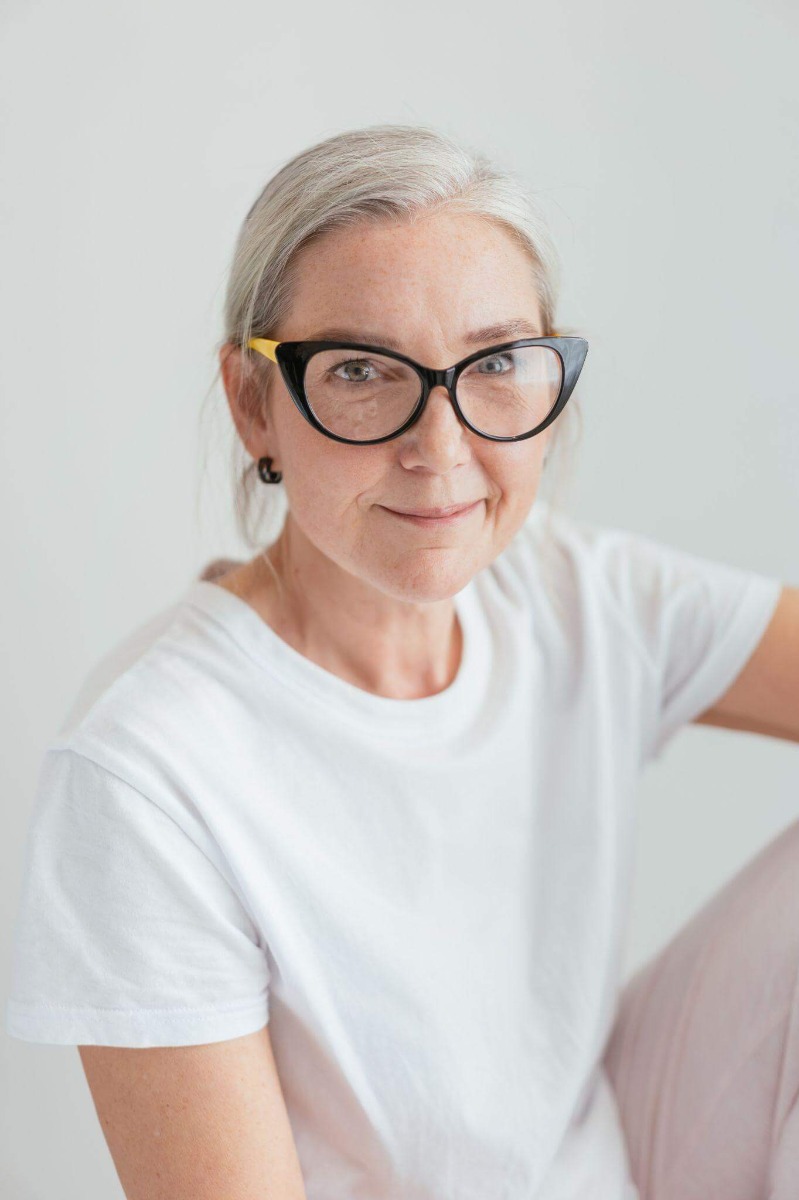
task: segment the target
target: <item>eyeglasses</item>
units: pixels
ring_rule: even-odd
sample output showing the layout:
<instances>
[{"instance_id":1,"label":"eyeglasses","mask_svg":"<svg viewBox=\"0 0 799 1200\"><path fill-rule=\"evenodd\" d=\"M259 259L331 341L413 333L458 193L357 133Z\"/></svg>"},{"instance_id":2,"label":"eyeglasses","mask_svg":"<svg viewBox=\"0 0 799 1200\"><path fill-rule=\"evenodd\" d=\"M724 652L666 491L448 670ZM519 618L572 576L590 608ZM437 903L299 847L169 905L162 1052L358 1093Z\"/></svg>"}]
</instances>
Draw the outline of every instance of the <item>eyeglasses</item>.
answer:
<instances>
[{"instance_id":1,"label":"eyeglasses","mask_svg":"<svg viewBox=\"0 0 799 1200\"><path fill-rule=\"evenodd\" d=\"M296 408L313 427L330 439L350 444L375 444L391 440L409 429L422 415L432 387L444 386L459 420L475 434L493 441L519 441L539 434L558 417L572 394L588 352L588 342L581 337L557 336L510 341L479 351L442 370L426 367L405 356L380 346L334 341L277 341L253 336L246 345L277 364Z\"/></svg>"}]
</instances>

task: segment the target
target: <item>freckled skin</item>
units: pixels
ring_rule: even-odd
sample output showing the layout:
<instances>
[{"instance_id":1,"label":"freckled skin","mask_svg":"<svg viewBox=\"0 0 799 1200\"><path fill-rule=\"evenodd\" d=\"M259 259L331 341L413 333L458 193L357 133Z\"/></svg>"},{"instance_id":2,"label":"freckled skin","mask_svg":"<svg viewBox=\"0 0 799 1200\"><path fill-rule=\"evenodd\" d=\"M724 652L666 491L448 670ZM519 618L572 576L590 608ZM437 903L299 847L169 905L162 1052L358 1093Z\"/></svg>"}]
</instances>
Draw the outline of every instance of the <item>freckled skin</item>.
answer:
<instances>
[{"instance_id":1,"label":"freckled skin","mask_svg":"<svg viewBox=\"0 0 799 1200\"><path fill-rule=\"evenodd\" d=\"M254 1033L216 1043L171 1047L134 1048L110 1046L78 1046L79 1053L101 1127L127 1200L250 1200L306 1200L306 1193L267 1025Z\"/></svg>"},{"instance_id":2,"label":"freckled skin","mask_svg":"<svg viewBox=\"0 0 799 1200\"><path fill-rule=\"evenodd\" d=\"M286 592L282 597L260 555L218 581L247 600L287 642L324 667L374 693L403 699L432 694L449 685L458 668L462 643L451 597L503 550L530 511L540 483L543 456L554 425L533 438L514 443L493 443L474 434L460 423L443 388L434 389L422 418L399 438L375 446L349 446L324 437L301 417L275 367L263 419L251 426L236 404L240 366L239 351L226 345L220 355L223 378L234 421L251 457L271 456L273 469L281 470L289 508L284 528L268 552ZM299 254L291 314L269 337L299 341L331 326L382 332L421 364L447 368L477 348L464 342L464 333L510 318L525 317L541 326L541 316L531 260L501 226L475 215L442 211L412 223L389 222L329 232ZM423 528L390 516L380 506L411 508L477 501L477 511L450 527Z\"/></svg>"}]
</instances>

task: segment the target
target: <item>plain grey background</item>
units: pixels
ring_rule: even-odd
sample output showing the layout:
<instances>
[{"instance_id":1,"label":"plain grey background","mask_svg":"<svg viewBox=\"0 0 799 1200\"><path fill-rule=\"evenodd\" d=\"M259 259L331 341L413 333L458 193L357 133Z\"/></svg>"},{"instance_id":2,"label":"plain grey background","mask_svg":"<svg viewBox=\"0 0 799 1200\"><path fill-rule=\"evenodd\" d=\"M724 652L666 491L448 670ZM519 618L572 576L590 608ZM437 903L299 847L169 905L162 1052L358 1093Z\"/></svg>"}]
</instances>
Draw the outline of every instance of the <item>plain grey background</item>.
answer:
<instances>
[{"instance_id":1,"label":"plain grey background","mask_svg":"<svg viewBox=\"0 0 799 1200\"><path fill-rule=\"evenodd\" d=\"M567 509L585 520L635 529L685 549L799 584L799 71L799 18L791 0L526 4L496 3L486 10L412 3L402 9L355 3L268 6L242 0L222 4L5 2L1 9L2 442L4 733L0 942L5 986L10 932L21 875L21 853L40 756L89 668L115 641L177 596L206 558L244 553L234 534L227 463L232 430L221 388L211 403L219 418L201 425L200 410L211 380L225 275L240 221L268 177L293 153L344 128L386 122L434 124L523 174L537 192L564 259L564 286L558 319L588 337L591 348L580 390L585 429ZM659 947L736 869L799 814L799 756L796 745L729 731L689 726L641 780L637 886L629 925L628 974ZM1 1036L0 1193L14 1200L108 1200L122 1196L74 1047L37 1046Z\"/></svg>"}]
</instances>

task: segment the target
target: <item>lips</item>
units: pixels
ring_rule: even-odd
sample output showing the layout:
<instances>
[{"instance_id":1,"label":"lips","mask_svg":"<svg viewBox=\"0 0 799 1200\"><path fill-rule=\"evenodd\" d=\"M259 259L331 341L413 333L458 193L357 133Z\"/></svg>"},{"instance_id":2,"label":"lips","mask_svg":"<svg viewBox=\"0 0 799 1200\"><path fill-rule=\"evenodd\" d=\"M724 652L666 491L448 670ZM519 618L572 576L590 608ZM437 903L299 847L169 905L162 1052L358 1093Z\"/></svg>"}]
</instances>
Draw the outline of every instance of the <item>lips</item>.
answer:
<instances>
[{"instance_id":1,"label":"lips","mask_svg":"<svg viewBox=\"0 0 799 1200\"><path fill-rule=\"evenodd\" d=\"M453 505L447 507L410 510L391 509L396 512L402 515L435 518L448 516L460 511L473 507L479 501L473 501Z\"/></svg>"}]
</instances>

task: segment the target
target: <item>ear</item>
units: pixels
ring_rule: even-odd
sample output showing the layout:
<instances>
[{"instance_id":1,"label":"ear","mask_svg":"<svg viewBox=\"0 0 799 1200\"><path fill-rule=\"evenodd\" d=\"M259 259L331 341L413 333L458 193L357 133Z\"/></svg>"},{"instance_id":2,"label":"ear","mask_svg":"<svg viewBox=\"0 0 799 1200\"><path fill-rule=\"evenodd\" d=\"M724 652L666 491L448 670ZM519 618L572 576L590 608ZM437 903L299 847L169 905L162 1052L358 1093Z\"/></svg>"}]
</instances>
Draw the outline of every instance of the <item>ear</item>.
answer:
<instances>
[{"instance_id":1,"label":"ear","mask_svg":"<svg viewBox=\"0 0 799 1200\"><path fill-rule=\"evenodd\" d=\"M266 384L262 375L246 357L239 346L226 342L219 351L220 370L232 418L242 442L252 457L258 459L265 451L266 419Z\"/></svg>"}]
</instances>

